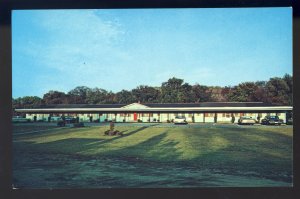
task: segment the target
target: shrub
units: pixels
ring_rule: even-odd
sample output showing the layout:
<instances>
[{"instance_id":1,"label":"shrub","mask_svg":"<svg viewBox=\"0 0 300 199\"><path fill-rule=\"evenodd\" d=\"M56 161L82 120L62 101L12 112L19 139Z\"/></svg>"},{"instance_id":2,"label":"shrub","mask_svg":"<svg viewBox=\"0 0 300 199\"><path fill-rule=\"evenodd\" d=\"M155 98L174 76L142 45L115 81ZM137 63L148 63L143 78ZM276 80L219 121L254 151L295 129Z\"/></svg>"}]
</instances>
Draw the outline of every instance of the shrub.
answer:
<instances>
[{"instance_id":1,"label":"shrub","mask_svg":"<svg viewBox=\"0 0 300 199\"><path fill-rule=\"evenodd\" d=\"M116 135L123 136L123 133L117 130L116 131L106 130L104 133L104 135L115 136Z\"/></svg>"},{"instance_id":2,"label":"shrub","mask_svg":"<svg viewBox=\"0 0 300 199\"><path fill-rule=\"evenodd\" d=\"M140 119L138 119L138 122L141 123L143 121Z\"/></svg>"},{"instance_id":3,"label":"shrub","mask_svg":"<svg viewBox=\"0 0 300 199\"><path fill-rule=\"evenodd\" d=\"M156 118L154 118L153 121L156 122Z\"/></svg>"}]
</instances>

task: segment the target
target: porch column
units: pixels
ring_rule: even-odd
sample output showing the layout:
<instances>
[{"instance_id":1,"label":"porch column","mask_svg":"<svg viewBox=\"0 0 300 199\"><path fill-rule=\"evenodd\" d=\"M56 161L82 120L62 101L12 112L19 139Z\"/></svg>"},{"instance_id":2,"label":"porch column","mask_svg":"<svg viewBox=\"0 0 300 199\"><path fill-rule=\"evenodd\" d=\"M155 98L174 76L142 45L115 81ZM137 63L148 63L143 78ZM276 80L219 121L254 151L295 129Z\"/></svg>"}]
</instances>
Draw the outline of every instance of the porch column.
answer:
<instances>
[{"instance_id":1,"label":"porch column","mask_svg":"<svg viewBox=\"0 0 300 199\"><path fill-rule=\"evenodd\" d=\"M214 116L214 123L217 123L217 113L215 113Z\"/></svg>"}]
</instances>

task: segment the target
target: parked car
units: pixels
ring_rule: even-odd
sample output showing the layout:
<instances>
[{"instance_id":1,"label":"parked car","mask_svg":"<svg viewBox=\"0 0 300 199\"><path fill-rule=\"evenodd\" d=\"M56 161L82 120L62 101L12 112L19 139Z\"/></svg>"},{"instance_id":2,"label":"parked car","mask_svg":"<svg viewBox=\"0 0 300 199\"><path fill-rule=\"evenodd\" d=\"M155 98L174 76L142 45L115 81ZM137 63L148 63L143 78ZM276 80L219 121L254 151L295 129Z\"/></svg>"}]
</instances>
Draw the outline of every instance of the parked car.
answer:
<instances>
[{"instance_id":1,"label":"parked car","mask_svg":"<svg viewBox=\"0 0 300 199\"><path fill-rule=\"evenodd\" d=\"M64 123L76 123L76 118L72 117L65 117L64 121L66 122Z\"/></svg>"},{"instance_id":2,"label":"parked car","mask_svg":"<svg viewBox=\"0 0 300 199\"><path fill-rule=\"evenodd\" d=\"M62 121L62 118L59 116L51 116L50 118L50 122L57 122Z\"/></svg>"},{"instance_id":3,"label":"parked car","mask_svg":"<svg viewBox=\"0 0 300 199\"><path fill-rule=\"evenodd\" d=\"M261 122L263 123L261 124L268 125L280 125L284 122L283 121L281 118L280 120L278 116L265 116L264 120L263 118Z\"/></svg>"},{"instance_id":4,"label":"parked car","mask_svg":"<svg viewBox=\"0 0 300 199\"><path fill-rule=\"evenodd\" d=\"M176 116L174 120L173 119L174 124L187 124L187 122L185 116Z\"/></svg>"},{"instance_id":5,"label":"parked car","mask_svg":"<svg viewBox=\"0 0 300 199\"><path fill-rule=\"evenodd\" d=\"M252 125L256 123L256 120L253 118L249 116L244 116L240 117L240 119L238 120L238 124L242 125L243 124L248 124Z\"/></svg>"}]
</instances>

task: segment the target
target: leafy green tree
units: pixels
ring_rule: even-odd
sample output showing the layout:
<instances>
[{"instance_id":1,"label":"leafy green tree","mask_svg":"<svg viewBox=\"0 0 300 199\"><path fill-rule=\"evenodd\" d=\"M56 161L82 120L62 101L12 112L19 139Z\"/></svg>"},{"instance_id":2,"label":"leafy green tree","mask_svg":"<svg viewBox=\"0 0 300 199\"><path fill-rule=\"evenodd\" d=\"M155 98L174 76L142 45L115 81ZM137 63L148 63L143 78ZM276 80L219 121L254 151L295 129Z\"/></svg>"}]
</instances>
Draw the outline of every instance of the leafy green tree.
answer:
<instances>
[{"instance_id":1,"label":"leafy green tree","mask_svg":"<svg viewBox=\"0 0 300 199\"><path fill-rule=\"evenodd\" d=\"M107 99L108 92L106 90L99 88L96 87L96 88L91 89L87 90L86 94L86 98L85 99L86 103L91 104L99 104L106 103Z\"/></svg>"},{"instance_id":2,"label":"leafy green tree","mask_svg":"<svg viewBox=\"0 0 300 199\"><path fill-rule=\"evenodd\" d=\"M258 88L258 86L253 82L244 82L246 83L242 83L237 86L234 86L230 93L227 95L229 101L244 102L248 102L255 101L257 100L255 94L255 93Z\"/></svg>"},{"instance_id":3,"label":"leafy green tree","mask_svg":"<svg viewBox=\"0 0 300 199\"><path fill-rule=\"evenodd\" d=\"M276 78L271 78L267 83L266 85L267 97L266 101L274 104L283 105L288 105L291 103L290 94L290 89L288 83L282 78L274 77Z\"/></svg>"},{"instance_id":4,"label":"leafy green tree","mask_svg":"<svg viewBox=\"0 0 300 199\"><path fill-rule=\"evenodd\" d=\"M161 88L161 94L162 96L161 101L165 103L174 103L179 102L179 94L181 90L181 87L183 83L183 79L179 79L174 77L172 78L170 78L167 82L163 82Z\"/></svg>"},{"instance_id":5,"label":"leafy green tree","mask_svg":"<svg viewBox=\"0 0 300 199\"><path fill-rule=\"evenodd\" d=\"M49 93L44 94L43 98L43 102L46 104L67 104L68 102L68 94L67 96L64 92L56 91L51 90L51 91L47 92Z\"/></svg>"},{"instance_id":6,"label":"leafy green tree","mask_svg":"<svg viewBox=\"0 0 300 199\"><path fill-rule=\"evenodd\" d=\"M226 101L226 100L223 95L222 93L223 89L222 87L218 86L212 86L208 87L208 88L210 95L210 101L220 102L225 101Z\"/></svg>"},{"instance_id":7,"label":"leafy green tree","mask_svg":"<svg viewBox=\"0 0 300 199\"><path fill-rule=\"evenodd\" d=\"M211 101L211 90L210 92L209 87L200 85L198 84L196 84L192 86L192 92L191 90L193 97L193 102L206 102Z\"/></svg>"},{"instance_id":8,"label":"leafy green tree","mask_svg":"<svg viewBox=\"0 0 300 199\"><path fill-rule=\"evenodd\" d=\"M116 102L120 104L127 104L135 102L135 99L132 93L132 92L126 90L122 90L122 91L116 93Z\"/></svg>"},{"instance_id":9,"label":"leafy green tree","mask_svg":"<svg viewBox=\"0 0 300 199\"><path fill-rule=\"evenodd\" d=\"M228 96L232 91L233 88L230 86L224 86L226 87L222 88L221 93L222 97L223 95L224 101L229 101L229 96Z\"/></svg>"},{"instance_id":10,"label":"leafy green tree","mask_svg":"<svg viewBox=\"0 0 300 199\"><path fill-rule=\"evenodd\" d=\"M107 104L113 104L117 103L116 94L111 91L109 91L106 96L105 99L106 100L102 103Z\"/></svg>"},{"instance_id":11,"label":"leafy green tree","mask_svg":"<svg viewBox=\"0 0 300 199\"><path fill-rule=\"evenodd\" d=\"M152 102L158 102L158 101L160 94L159 90L153 87L142 85L139 86L131 91L132 95L136 102L138 102L138 101L143 103Z\"/></svg>"},{"instance_id":12,"label":"leafy green tree","mask_svg":"<svg viewBox=\"0 0 300 199\"><path fill-rule=\"evenodd\" d=\"M287 84L289 89L288 90L286 93L288 97L288 105L293 105L293 79L291 75L287 74L285 74L283 78L283 79L286 83Z\"/></svg>"},{"instance_id":13,"label":"leafy green tree","mask_svg":"<svg viewBox=\"0 0 300 199\"><path fill-rule=\"evenodd\" d=\"M24 97L20 97L16 99L13 99L12 103L13 105L13 107L18 108L32 108L38 106L42 104L42 99L36 96L26 96Z\"/></svg>"},{"instance_id":14,"label":"leafy green tree","mask_svg":"<svg viewBox=\"0 0 300 199\"><path fill-rule=\"evenodd\" d=\"M66 94L63 92L51 90L43 96L43 99L35 96L27 96L15 99L12 99L13 104L13 108L30 108L38 105L45 104L98 104L121 103L127 104L139 101L143 103L156 103L160 102L165 103L182 103L197 102L220 101L231 101L242 102L259 101L282 105L292 105L293 87L293 80L291 75L285 74L283 78L272 78L268 81L244 82L232 87L227 86L223 87L206 86L197 84L193 85L186 83L185 84L183 79L179 79L175 77L171 78L167 81L162 83L161 87L153 87L145 85L139 86L131 91L123 90L117 93L109 92L103 89L97 87L92 89L85 86L79 86L73 89Z\"/></svg>"},{"instance_id":15,"label":"leafy green tree","mask_svg":"<svg viewBox=\"0 0 300 199\"><path fill-rule=\"evenodd\" d=\"M187 103L196 101L195 100L195 98L192 92L192 86L187 83L184 83L181 87L178 93L178 98L177 96L178 102L183 103Z\"/></svg>"},{"instance_id":16,"label":"leafy green tree","mask_svg":"<svg viewBox=\"0 0 300 199\"><path fill-rule=\"evenodd\" d=\"M88 87L84 86L77 86L77 87L73 89L68 92L69 103L76 104L83 104L88 103L87 100L87 96L89 92L92 92L92 89Z\"/></svg>"}]
</instances>

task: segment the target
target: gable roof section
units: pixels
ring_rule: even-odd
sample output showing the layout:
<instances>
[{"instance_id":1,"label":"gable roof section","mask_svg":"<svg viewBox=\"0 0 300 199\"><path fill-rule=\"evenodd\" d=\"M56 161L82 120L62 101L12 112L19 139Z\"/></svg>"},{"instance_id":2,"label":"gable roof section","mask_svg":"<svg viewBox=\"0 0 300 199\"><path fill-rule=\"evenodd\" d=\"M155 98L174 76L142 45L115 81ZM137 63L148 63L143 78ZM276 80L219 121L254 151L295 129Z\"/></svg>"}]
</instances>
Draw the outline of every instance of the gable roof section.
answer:
<instances>
[{"instance_id":1,"label":"gable roof section","mask_svg":"<svg viewBox=\"0 0 300 199\"><path fill-rule=\"evenodd\" d=\"M142 109L149 108L147 105L138 103L134 103L127 105L122 107L122 108L131 109Z\"/></svg>"}]
</instances>

